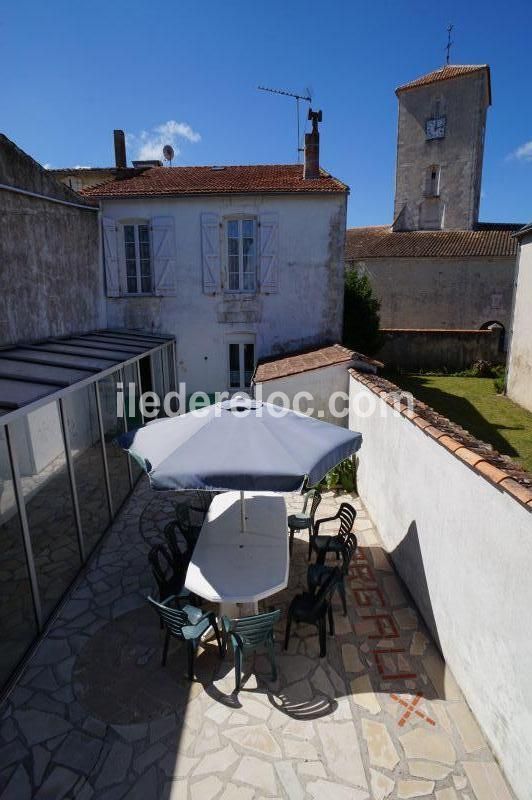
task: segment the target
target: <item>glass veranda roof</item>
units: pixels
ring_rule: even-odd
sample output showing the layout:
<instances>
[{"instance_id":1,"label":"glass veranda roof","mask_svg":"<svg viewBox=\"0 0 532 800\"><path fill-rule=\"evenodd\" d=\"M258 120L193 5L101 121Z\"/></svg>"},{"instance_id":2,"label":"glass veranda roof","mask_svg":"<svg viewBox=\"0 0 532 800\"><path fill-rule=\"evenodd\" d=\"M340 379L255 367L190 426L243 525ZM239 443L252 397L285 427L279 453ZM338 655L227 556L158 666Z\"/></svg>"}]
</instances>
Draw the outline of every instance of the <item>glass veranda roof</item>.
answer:
<instances>
[{"instance_id":1,"label":"glass veranda roof","mask_svg":"<svg viewBox=\"0 0 532 800\"><path fill-rule=\"evenodd\" d=\"M108 372L137 359L173 341L175 337L168 335L147 333L131 330L105 329L78 336L50 339L36 343L10 346L0 350L0 417L80 383L89 382L98 378L100 374Z\"/></svg>"}]
</instances>

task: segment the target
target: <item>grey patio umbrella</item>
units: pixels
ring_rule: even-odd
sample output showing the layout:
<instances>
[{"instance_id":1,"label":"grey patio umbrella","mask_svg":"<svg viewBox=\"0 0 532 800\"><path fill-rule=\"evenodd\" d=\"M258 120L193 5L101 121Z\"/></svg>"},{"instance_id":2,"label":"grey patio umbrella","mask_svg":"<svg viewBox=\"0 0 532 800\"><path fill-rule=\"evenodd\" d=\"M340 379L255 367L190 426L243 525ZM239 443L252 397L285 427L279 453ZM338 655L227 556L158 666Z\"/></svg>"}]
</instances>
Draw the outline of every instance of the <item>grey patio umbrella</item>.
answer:
<instances>
[{"instance_id":1,"label":"grey patio umbrella","mask_svg":"<svg viewBox=\"0 0 532 800\"><path fill-rule=\"evenodd\" d=\"M360 434L272 404L237 397L230 400L178 416L157 420L120 437L117 442L134 457L148 474L152 488L156 490L239 490L243 506L244 491L298 491L306 483L314 485L332 468L359 449L362 439ZM241 514L244 525L243 507Z\"/></svg>"}]
</instances>

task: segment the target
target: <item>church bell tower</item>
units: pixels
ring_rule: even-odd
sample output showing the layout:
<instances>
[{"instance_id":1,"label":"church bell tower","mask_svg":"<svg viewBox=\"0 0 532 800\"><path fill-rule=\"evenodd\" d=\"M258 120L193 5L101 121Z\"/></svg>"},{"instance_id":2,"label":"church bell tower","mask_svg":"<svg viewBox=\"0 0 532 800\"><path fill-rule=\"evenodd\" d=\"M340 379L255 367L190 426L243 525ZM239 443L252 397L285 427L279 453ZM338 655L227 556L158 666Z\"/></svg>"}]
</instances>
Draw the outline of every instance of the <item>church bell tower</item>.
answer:
<instances>
[{"instance_id":1,"label":"church bell tower","mask_svg":"<svg viewBox=\"0 0 532 800\"><path fill-rule=\"evenodd\" d=\"M393 230L473 230L478 222L485 130L487 110L491 103L490 72L488 65L448 65L401 86L396 91L399 107L395 201Z\"/></svg>"}]
</instances>

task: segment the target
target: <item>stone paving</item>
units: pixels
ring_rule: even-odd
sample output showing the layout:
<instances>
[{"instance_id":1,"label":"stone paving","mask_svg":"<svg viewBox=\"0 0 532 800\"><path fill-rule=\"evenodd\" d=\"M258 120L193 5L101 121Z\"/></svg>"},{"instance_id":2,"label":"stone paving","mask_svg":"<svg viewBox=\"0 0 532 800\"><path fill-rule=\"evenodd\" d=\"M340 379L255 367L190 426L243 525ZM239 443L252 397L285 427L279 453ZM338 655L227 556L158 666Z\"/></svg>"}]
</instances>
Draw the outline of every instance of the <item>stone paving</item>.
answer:
<instances>
[{"instance_id":1,"label":"stone paving","mask_svg":"<svg viewBox=\"0 0 532 800\"><path fill-rule=\"evenodd\" d=\"M144 601L152 586L146 555L173 511L169 496L153 495L144 479L116 520L111 531L0 712L0 800L123 800L263 800L268 797L295 800L400 800L420 797L441 800L509 800L513 797L473 717L379 543L378 535L357 497L348 498L357 509L356 531L360 546L348 580L348 617L335 602L336 635L327 639L327 658L319 659L316 629L302 625L294 629L287 653L280 649L286 616L279 623L277 638L278 681L272 684L267 660L261 654L247 664L243 688L236 697L231 654L221 663L214 642L206 640L197 657L197 681L191 684L185 678L184 648L173 642L166 668L160 666L162 635L154 613ZM265 602L285 610L292 596L305 585L307 542L303 534L295 541L288 588ZM341 499L327 493L317 516L333 514ZM301 497L288 495L288 510L300 510Z\"/></svg>"}]
</instances>

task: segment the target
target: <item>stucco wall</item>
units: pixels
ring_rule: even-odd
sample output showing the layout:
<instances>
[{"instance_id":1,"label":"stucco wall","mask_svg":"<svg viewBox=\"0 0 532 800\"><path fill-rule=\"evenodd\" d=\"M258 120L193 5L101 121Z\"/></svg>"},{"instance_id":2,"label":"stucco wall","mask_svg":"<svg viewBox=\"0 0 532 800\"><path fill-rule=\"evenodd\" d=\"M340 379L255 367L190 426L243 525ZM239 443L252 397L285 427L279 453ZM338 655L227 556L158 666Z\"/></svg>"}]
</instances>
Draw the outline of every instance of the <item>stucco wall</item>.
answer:
<instances>
[{"instance_id":1,"label":"stucco wall","mask_svg":"<svg viewBox=\"0 0 532 800\"><path fill-rule=\"evenodd\" d=\"M347 403L339 396L333 407L346 415L341 417L336 417L331 412L330 398L333 393L340 392L347 398L349 386L349 375L348 368L352 366L352 362L344 362L340 364L313 370L302 373L260 383L256 385L254 395L266 401L277 392L285 394L289 399L291 408L294 408L293 401L298 392L306 392L312 394L312 399L307 401L303 399L298 409L306 413L309 408L313 409L312 416L327 422L346 427L348 422L347 409ZM272 402L279 404L279 398L272 398Z\"/></svg>"},{"instance_id":2,"label":"stucco wall","mask_svg":"<svg viewBox=\"0 0 532 800\"><path fill-rule=\"evenodd\" d=\"M363 444L358 456L358 490L399 572L417 604L520 800L529 800L532 783L532 761L530 757L532 736L532 645L528 622L532 605L530 573L532 566L532 511L477 473L351 376L350 381L350 427L363 433ZM355 412L366 408L369 401L377 404L377 412L369 417Z\"/></svg>"},{"instance_id":3,"label":"stucco wall","mask_svg":"<svg viewBox=\"0 0 532 800\"><path fill-rule=\"evenodd\" d=\"M434 369L461 370L468 369L475 361L484 360L493 363L504 361L504 355L500 349L501 329L465 331L445 331L393 330L383 330L384 344L377 356L385 365L411 369Z\"/></svg>"},{"instance_id":4,"label":"stucco wall","mask_svg":"<svg viewBox=\"0 0 532 800\"><path fill-rule=\"evenodd\" d=\"M187 383L187 391L214 391L228 389L228 343L235 334L249 334L255 337L255 354L257 359L277 353L340 340L342 326L346 198L343 194L307 196L240 196L106 201L102 203L104 216L119 220L130 218L174 217L177 251L177 295L172 297L108 298L108 325L139 328L175 334L177 341L178 379ZM211 212L225 217L235 214L278 214L279 292L237 297L219 292L213 295L203 294L202 287L201 214Z\"/></svg>"},{"instance_id":5,"label":"stucco wall","mask_svg":"<svg viewBox=\"0 0 532 800\"><path fill-rule=\"evenodd\" d=\"M470 258L466 259L397 258L393 259L372 259L347 264L368 275L376 296L381 303L380 314L382 328L421 328L478 329L487 322L498 321L508 330L511 314L515 265L515 258Z\"/></svg>"},{"instance_id":6,"label":"stucco wall","mask_svg":"<svg viewBox=\"0 0 532 800\"><path fill-rule=\"evenodd\" d=\"M485 123L488 100L487 76L484 70L467 76L410 89L399 94L398 144L394 220L407 205L401 220L407 228L420 228L420 212L424 199L426 169L433 164L440 166L439 200L442 208L443 229L471 229L478 219ZM425 121L435 116L435 103L438 98L440 102L439 116L446 116L445 138L426 141Z\"/></svg>"},{"instance_id":7,"label":"stucco wall","mask_svg":"<svg viewBox=\"0 0 532 800\"><path fill-rule=\"evenodd\" d=\"M515 293L514 316L512 326L511 340L509 358L507 391L512 400L532 411L532 260L532 233L522 239L518 262Z\"/></svg>"},{"instance_id":8,"label":"stucco wall","mask_svg":"<svg viewBox=\"0 0 532 800\"><path fill-rule=\"evenodd\" d=\"M103 292L103 279L99 254L99 228L97 211L88 211L6 191L0 189L0 269L2 289L0 296L0 344L4 344L87 331L105 325L105 306ZM61 184L5 137L0 134L0 183L71 202L84 203L79 197Z\"/></svg>"}]
</instances>

